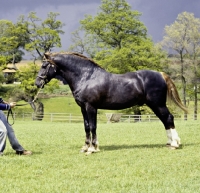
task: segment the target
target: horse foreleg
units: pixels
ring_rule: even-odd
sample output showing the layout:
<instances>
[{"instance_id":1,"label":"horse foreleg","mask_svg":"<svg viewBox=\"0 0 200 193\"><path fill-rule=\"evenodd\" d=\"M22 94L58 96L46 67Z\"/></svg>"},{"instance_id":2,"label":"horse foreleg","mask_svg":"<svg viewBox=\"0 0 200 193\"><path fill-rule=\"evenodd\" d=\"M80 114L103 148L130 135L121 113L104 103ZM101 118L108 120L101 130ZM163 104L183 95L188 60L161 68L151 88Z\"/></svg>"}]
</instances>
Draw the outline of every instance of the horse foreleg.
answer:
<instances>
[{"instance_id":1,"label":"horse foreleg","mask_svg":"<svg viewBox=\"0 0 200 193\"><path fill-rule=\"evenodd\" d=\"M86 135L85 144L83 147L82 145L81 152L87 152L89 147L90 147L91 141L90 129L89 125L89 121L86 110L83 108L81 108L82 113L84 121L84 126Z\"/></svg>"},{"instance_id":2,"label":"horse foreleg","mask_svg":"<svg viewBox=\"0 0 200 193\"><path fill-rule=\"evenodd\" d=\"M95 153L100 151L99 146L99 144L97 140L95 138L95 144L93 141L88 149L88 153Z\"/></svg>"},{"instance_id":3,"label":"horse foreleg","mask_svg":"<svg viewBox=\"0 0 200 193\"><path fill-rule=\"evenodd\" d=\"M89 126L91 134L92 134L92 138L90 146L88 149L88 154L93 153L100 151L99 149L99 145L97 139L96 129L97 121L97 109L93 108L91 105L87 105L86 111L87 111L88 118L89 122Z\"/></svg>"},{"instance_id":4,"label":"horse foreleg","mask_svg":"<svg viewBox=\"0 0 200 193\"><path fill-rule=\"evenodd\" d=\"M90 133L86 133L86 137L85 144L83 147L82 145L81 152L85 153L83 152L87 152L90 146L91 142L90 143L91 140Z\"/></svg>"}]
</instances>

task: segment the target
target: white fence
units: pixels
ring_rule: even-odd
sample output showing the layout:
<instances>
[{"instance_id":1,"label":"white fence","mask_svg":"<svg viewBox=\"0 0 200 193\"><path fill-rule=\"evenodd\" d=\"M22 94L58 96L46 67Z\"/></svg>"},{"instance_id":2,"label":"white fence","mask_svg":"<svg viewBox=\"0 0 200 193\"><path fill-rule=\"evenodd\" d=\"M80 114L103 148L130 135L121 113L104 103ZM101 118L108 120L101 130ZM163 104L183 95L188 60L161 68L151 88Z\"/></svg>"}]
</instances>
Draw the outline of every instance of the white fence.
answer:
<instances>
[{"instance_id":1,"label":"white fence","mask_svg":"<svg viewBox=\"0 0 200 193\"><path fill-rule=\"evenodd\" d=\"M24 113L16 114L18 113L13 113L13 116L15 120L24 120L22 121L31 120L36 120L40 119L43 121L58 122L63 122L74 123L83 122L83 120L82 115L78 115L69 113L47 113L43 115L36 115L33 113ZM106 115L102 114L98 115L97 118L98 122L108 123L113 122L122 122L129 123L140 122L144 122L159 121L159 120L156 115L130 115L115 113L106 113ZM184 120L184 115L174 115L174 120ZM188 114L187 116L187 120L195 120L194 118L194 114ZM200 118L200 114L196 114L197 120L199 120ZM12 123L12 118L10 115L9 119ZM112 116L113 117L115 118L112 120L110 120ZM116 115L121 115L119 116L114 116Z\"/></svg>"}]
</instances>

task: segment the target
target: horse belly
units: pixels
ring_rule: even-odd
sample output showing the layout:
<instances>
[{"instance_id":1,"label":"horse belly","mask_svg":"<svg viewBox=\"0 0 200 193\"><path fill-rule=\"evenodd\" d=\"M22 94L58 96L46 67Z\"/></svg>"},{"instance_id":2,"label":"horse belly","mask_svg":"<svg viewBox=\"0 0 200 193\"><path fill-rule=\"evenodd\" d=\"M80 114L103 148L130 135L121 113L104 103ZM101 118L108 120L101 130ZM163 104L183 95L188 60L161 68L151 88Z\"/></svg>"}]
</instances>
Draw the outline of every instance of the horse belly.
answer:
<instances>
[{"instance_id":1,"label":"horse belly","mask_svg":"<svg viewBox=\"0 0 200 193\"><path fill-rule=\"evenodd\" d=\"M120 97L117 99L108 100L102 101L103 102L99 104L97 108L101 109L114 110L119 110L132 107L133 106L138 105L140 106L144 104L143 96L134 97L130 97L130 96L128 97Z\"/></svg>"}]
</instances>

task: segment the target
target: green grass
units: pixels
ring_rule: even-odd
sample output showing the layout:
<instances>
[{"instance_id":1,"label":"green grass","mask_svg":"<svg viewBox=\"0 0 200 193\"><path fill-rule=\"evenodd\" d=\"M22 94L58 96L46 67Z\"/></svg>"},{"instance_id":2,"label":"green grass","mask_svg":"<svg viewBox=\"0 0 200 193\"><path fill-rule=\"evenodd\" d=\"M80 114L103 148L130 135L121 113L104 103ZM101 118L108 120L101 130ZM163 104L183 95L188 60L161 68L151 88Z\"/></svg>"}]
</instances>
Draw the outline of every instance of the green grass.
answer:
<instances>
[{"instance_id":1,"label":"green grass","mask_svg":"<svg viewBox=\"0 0 200 193\"><path fill-rule=\"evenodd\" d=\"M20 142L26 149L34 151L32 156L21 156L15 155L8 142L4 157L0 157L1 161L0 168L0 192L13 193L35 192L40 193L64 193L68 192L73 193L97 192L106 193L154 193L173 192L190 193L199 192L200 182L200 166L199 162L200 152L200 140L199 121L176 122L178 132L182 140L182 149L176 150L171 150L165 147L165 145L167 139L163 125L159 122L126 124L121 123L109 124L98 124L98 129L97 131L101 152L87 156L78 152L84 143L85 136L83 124L76 124L39 122L29 121L31 122L16 121L14 128Z\"/></svg>"},{"instance_id":2,"label":"green grass","mask_svg":"<svg viewBox=\"0 0 200 193\"><path fill-rule=\"evenodd\" d=\"M40 100L44 105L44 113L49 113L53 112L58 113L66 113L81 114L81 112L80 108L76 103L73 97L52 97L54 98L44 99L40 99Z\"/></svg>"}]
</instances>

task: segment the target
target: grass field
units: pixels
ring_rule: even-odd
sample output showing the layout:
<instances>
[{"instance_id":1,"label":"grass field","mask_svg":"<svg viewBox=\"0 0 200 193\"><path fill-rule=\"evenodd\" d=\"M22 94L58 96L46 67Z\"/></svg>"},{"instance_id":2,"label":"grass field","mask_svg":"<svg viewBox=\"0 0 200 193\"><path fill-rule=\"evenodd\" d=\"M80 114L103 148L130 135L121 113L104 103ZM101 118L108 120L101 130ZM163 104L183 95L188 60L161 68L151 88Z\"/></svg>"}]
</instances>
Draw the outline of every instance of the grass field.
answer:
<instances>
[{"instance_id":1,"label":"grass field","mask_svg":"<svg viewBox=\"0 0 200 193\"><path fill-rule=\"evenodd\" d=\"M101 152L87 156L79 151L84 142L85 136L82 124L53 123L29 121L31 122L16 121L14 126L17 137L23 146L27 149L33 151L33 156L21 156L15 155L8 142L4 157L0 157L1 161L0 168L0 188L1 192L12 193L72 193L101 193L166 193L170 192L179 193L190 193L199 192L200 182L200 166L199 162L200 154L200 138L199 121L176 122L178 132L182 140L182 149L176 150L171 150L165 147L166 139L165 131L161 122L127 124L129 123L101 124L98 125L98 135Z\"/></svg>"}]
</instances>

